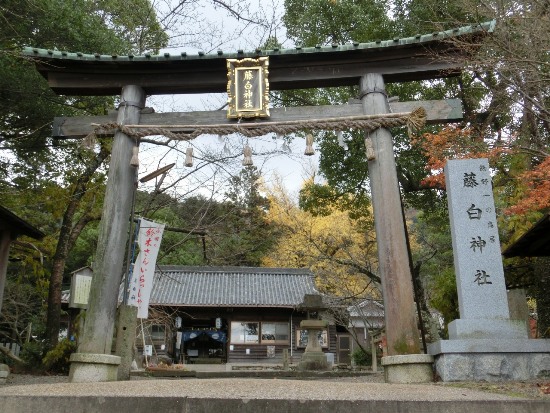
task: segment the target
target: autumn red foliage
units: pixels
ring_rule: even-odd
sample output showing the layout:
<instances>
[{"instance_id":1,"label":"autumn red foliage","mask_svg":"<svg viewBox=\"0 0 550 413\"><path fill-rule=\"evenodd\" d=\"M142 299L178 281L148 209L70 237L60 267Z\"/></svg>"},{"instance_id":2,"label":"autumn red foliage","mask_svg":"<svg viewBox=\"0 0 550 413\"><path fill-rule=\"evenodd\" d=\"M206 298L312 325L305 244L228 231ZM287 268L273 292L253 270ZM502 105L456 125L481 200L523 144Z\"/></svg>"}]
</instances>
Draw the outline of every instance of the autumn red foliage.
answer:
<instances>
[{"instance_id":1,"label":"autumn red foliage","mask_svg":"<svg viewBox=\"0 0 550 413\"><path fill-rule=\"evenodd\" d=\"M448 159L457 159L488 158L490 163L509 150L503 147L499 147L489 148L487 144L481 139L476 137L470 128L462 128L451 126L443 129L437 133L427 133L412 140L412 144L420 147L422 152L427 158L426 170L428 175L422 182L423 185L434 188L445 189L445 179L443 171L445 164Z\"/></svg>"},{"instance_id":2,"label":"autumn red foliage","mask_svg":"<svg viewBox=\"0 0 550 413\"><path fill-rule=\"evenodd\" d=\"M504 211L508 215L513 214L524 214L530 211L542 211L550 208L550 156L547 156L543 161L534 168L523 173L518 178L520 182L526 189L523 197L515 205L508 208Z\"/></svg>"}]
</instances>

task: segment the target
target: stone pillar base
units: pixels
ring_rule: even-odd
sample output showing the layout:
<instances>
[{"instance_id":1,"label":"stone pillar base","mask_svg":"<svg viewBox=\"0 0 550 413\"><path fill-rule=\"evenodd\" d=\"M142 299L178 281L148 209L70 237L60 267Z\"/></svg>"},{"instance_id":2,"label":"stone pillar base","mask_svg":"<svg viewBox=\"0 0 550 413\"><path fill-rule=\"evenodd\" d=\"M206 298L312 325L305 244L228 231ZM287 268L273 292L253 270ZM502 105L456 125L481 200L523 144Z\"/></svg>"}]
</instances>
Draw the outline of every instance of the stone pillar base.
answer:
<instances>
[{"instance_id":1,"label":"stone pillar base","mask_svg":"<svg viewBox=\"0 0 550 413\"><path fill-rule=\"evenodd\" d=\"M540 339L495 339L491 340L485 339L475 340L441 340L428 346L429 353L435 356L435 366L436 372L440 379L445 382L462 381L514 381L550 377L550 340Z\"/></svg>"},{"instance_id":2,"label":"stone pillar base","mask_svg":"<svg viewBox=\"0 0 550 413\"><path fill-rule=\"evenodd\" d=\"M70 364L69 381L72 382L93 382L116 381L117 377L118 367L121 361L121 357L103 354L79 353L73 353L70 358L71 366Z\"/></svg>"},{"instance_id":3,"label":"stone pillar base","mask_svg":"<svg viewBox=\"0 0 550 413\"><path fill-rule=\"evenodd\" d=\"M310 370L317 371L321 371L328 370L329 368L326 355L322 352L306 352L302 354L301 360L296 368L301 371L306 371Z\"/></svg>"},{"instance_id":4,"label":"stone pillar base","mask_svg":"<svg viewBox=\"0 0 550 413\"><path fill-rule=\"evenodd\" d=\"M410 355L406 355L386 356L381 359L381 364L384 368L385 380L386 383L425 383L433 381L433 364L434 360L433 356L424 354L414 354Z\"/></svg>"},{"instance_id":5,"label":"stone pillar base","mask_svg":"<svg viewBox=\"0 0 550 413\"><path fill-rule=\"evenodd\" d=\"M9 366L5 364L0 364L0 384L5 384L9 376L10 372Z\"/></svg>"}]
</instances>

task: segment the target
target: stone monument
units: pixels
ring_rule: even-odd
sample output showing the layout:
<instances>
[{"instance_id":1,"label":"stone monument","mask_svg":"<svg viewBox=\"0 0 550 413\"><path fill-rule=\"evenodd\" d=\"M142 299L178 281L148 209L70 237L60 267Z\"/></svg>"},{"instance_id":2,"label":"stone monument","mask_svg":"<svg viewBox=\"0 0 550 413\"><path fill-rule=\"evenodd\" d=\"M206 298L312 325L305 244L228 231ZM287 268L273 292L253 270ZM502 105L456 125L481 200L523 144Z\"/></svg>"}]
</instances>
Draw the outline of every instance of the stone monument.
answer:
<instances>
[{"instance_id":1,"label":"stone monument","mask_svg":"<svg viewBox=\"0 0 550 413\"><path fill-rule=\"evenodd\" d=\"M455 267L459 302L460 318L448 324L449 340L441 340L429 345L428 353L435 356L435 370L443 381L479 380L495 381L500 380L523 380L550 373L550 340L528 339L527 332L524 322L510 319L508 303L492 189L491 177L487 159L448 160L445 170Z\"/></svg>"}]
</instances>

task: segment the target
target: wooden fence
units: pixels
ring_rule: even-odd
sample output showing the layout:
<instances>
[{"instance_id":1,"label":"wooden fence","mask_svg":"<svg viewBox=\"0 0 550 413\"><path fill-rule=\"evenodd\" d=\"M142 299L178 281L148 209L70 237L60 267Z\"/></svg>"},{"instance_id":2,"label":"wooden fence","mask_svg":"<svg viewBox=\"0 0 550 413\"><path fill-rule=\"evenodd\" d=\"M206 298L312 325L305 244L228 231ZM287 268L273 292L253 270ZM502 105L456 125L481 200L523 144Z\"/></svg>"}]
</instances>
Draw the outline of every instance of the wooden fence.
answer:
<instances>
[{"instance_id":1,"label":"wooden fence","mask_svg":"<svg viewBox=\"0 0 550 413\"><path fill-rule=\"evenodd\" d=\"M5 348L11 351L11 353L18 357L19 357L21 351L21 347L19 344L15 343L0 343L0 346Z\"/></svg>"}]
</instances>

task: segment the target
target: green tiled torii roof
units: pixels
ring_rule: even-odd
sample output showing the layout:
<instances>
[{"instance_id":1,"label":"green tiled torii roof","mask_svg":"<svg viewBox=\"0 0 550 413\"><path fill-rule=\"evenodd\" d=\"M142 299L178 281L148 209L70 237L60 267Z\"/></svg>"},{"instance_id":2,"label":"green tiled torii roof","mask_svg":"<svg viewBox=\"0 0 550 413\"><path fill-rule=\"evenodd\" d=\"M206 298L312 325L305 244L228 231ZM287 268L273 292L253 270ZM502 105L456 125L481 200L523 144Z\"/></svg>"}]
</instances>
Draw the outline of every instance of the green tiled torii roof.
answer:
<instances>
[{"instance_id":1,"label":"green tiled torii roof","mask_svg":"<svg viewBox=\"0 0 550 413\"><path fill-rule=\"evenodd\" d=\"M452 69L459 69L459 63L450 61L449 57L464 55L465 51L456 47L448 40L452 38L472 38L493 31L495 21L411 37L364 43L353 42L349 44L311 47L297 47L290 49L255 50L250 52L239 51L228 53L219 50L215 53L181 53L175 54L113 55L87 54L26 47L23 51L24 56L35 59L38 70L48 81L53 90L63 94L104 95L119 94L121 87L127 84L136 84L142 86L148 94L224 92L226 88L226 59L254 58L268 56L270 60L270 84L272 90L335 86L356 84L359 76L370 71L384 74L387 81L392 82L427 79L452 75ZM436 57L442 51L446 58Z\"/></svg>"},{"instance_id":2,"label":"green tiled torii roof","mask_svg":"<svg viewBox=\"0 0 550 413\"><path fill-rule=\"evenodd\" d=\"M206 53L199 51L194 54L184 52L175 54L167 53L156 55L148 53L141 55L117 55L89 54L78 52L71 52L25 47L23 51L23 55L44 58L97 61L112 62L119 61L132 62L155 61L159 62L189 60L256 58L263 56L271 57L276 56L315 53L329 53L342 52L354 50L388 48L414 44L421 44L478 32L480 30L492 32L494 25L494 21L478 25L461 27L455 29L410 37L363 43L355 42L341 45L335 44L328 46L304 47L298 46L294 48L282 49L264 49L258 48L253 51L246 52L242 50L227 53L219 50L215 53Z\"/></svg>"}]
</instances>

